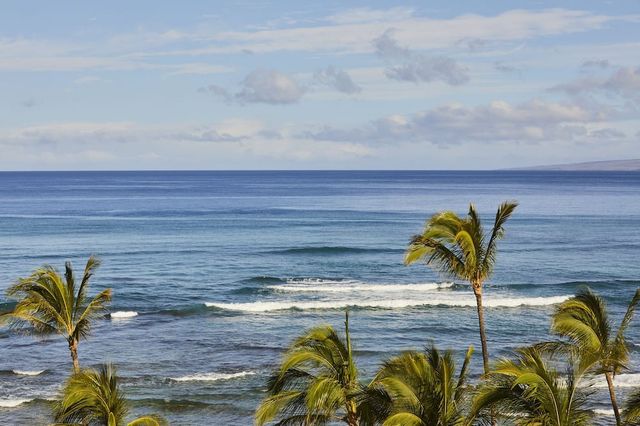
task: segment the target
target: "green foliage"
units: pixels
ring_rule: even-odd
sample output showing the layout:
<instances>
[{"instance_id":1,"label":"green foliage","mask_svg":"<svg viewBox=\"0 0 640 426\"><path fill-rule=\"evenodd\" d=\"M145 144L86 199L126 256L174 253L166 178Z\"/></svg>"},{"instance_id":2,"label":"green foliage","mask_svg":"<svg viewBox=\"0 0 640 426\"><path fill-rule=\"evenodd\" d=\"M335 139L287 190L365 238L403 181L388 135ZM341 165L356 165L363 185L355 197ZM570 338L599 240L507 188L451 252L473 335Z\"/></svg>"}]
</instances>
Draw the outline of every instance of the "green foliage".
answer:
<instances>
[{"instance_id":1,"label":"green foliage","mask_svg":"<svg viewBox=\"0 0 640 426\"><path fill-rule=\"evenodd\" d=\"M578 361L572 358L566 359L564 372L560 374L556 368L557 360L553 363L546 359L542 351L534 347L527 347L518 350L513 359L501 359L478 389L472 406L470 418L487 425L491 410L517 425L578 426L591 424L592 412L584 407L590 393L588 383L583 381L585 374Z\"/></svg>"},{"instance_id":2,"label":"green foliage","mask_svg":"<svg viewBox=\"0 0 640 426\"><path fill-rule=\"evenodd\" d=\"M129 412L129 407L124 395L119 386L116 370L111 364L101 366L99 370L85 369L72 375L67 381L62 391L61 399L54 405L54 416L57 424L80 424L114 426L120 426L126 424L130 426L160 426L166 423L161 418L154 416L142 416L129 423L125 423L125 418Z\"/></svg>"},{"instance_id":3,"label":"green foliage","mask_svg":"<svg viewBox=\"0 0 640 426\"><path fill-rule=\"evenodd\" d=\"M600 297L587 288L578 292L575 296L558 306L552 318L552 331L569 339L572 347L584 354L589 354L597 358L597 372L604 373L609 372L617 374L626 368L629 356L629 351L625 338L625 333L632 319L636 305L640 300L640 288L635 294L628 307L625 315L616 333L612 335L612 325L608 315L605 301Z\"/></svg>"},{"instance_id":4,"label":"green foliage","mask_svg":"<svg viewBox=\"0 0 640 426\"><path fill-rule=\"evenodd\" d=\"M640 425L640 388L634 390L628 397L625 402L624 407L623 414L624 424L631 426L636 426Z\"/></svg>"},{"instance_id":5,"label":"green foliage","mask_svg":"<svg viewBox=\"0 0 640 426\"><path fill-rule=\"evenodd\" d=\"M469 363L474 349L470 346L458 376L455 375L455 364L451 351L440 352L434 345L424 352L408 351L385 362L376 376L365 391L360 409L364 413L362 425L382 424L386 426L414 425L419 426L450 426L463 424L465 406L467 402L467 387L466 382Z\"/></svg>"},{"instance_id":6,"label":"green foliage","mask_svg":"<svg viewBox=\"0 0 640 426\"><path fill-rule=\"evenodd\" d=\"M92 256L87 262L81 282L77 287L70 261L65 264L65 273L63 278L53 267L47 265L36 270L27 278L21 279L7 290L7 296L18 300L14 310L8 314L8 318L14 327L28 333L41 334L57 333L72 341L76 342L87 337L90 333L93 320L105 313L107 304L111 299L111 289L105 289L90 300L87 295L90 279L100 264L99 260Z\"/></svg>"},{"instance_id":7,"label":"green foliage","mask_svg":"<svg viewBox=\"0 0 640 426\"><path fill-rule=\"evenodd\" d=\"M493 229L487 239L475 207L470 204L467 217L460 217L452 211L446 211L435 214L427 223L422 234L413 237L405 256L405 264L411 264L421 260L448 276L473 282L481 283L491 275L495 264L497 248L497 243L504 235L504 225L517 207L517 202L504 202L499 207L495 217Z\"/></svg>"},{"instance_id":8,"label":"green foliage","mask_svg":"<svg viewBox=\"0 0 640 426\"><path fill-rule=\"evenodd\" d=\"M258 408L256 414L256 424L262 425L280 417L277 425L321 425L337 420L354 423L357 406L355 397L361 388L358 382L358 374L352 355L347 316L345 324L346 335L343 339L330 325L315 327L296 339L284 356L279 369L273 374L268 383L267 396Z\"/></svg>"},{"instance_id":9,"label":"green foliage","mask_svg":"<svg viewBox=\"0 0 640 426\"><path fill-rule=\"evenodd\" d=\"M608 383L610 397L617 424L621 425L621 420L613 381L613 377L625 369L629 358L629 350L625 337L625 333L633 317L635 309L640 299L640 289L637 290L631 301L616 333L612 333L612 323L609 319L605 301L600 297L587 288L578 292L575 296L558 306L552 318L552 331L568 339L570 344L565 346L583 361L584 367L594 373L603 374Z\"/></svg>"}]
</instances>

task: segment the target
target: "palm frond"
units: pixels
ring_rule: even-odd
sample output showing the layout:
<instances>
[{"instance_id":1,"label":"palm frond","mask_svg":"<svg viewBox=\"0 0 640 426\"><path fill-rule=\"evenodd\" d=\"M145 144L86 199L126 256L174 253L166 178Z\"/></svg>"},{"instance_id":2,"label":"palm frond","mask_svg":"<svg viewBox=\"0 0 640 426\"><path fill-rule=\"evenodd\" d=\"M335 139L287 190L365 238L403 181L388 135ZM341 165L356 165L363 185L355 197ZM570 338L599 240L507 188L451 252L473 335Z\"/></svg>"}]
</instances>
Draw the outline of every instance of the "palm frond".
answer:
<instances>
[{"instance_id":1,"label":"palm frond","mask_svg":"<svg viewBox=\"0 0 640 426\"><path fill-rule=\"evenodd\" d=\"M346 337L342 337L329 325L312 328L294 340L290 348L285 354L279 367L269 379L266 396L256 411L256 424L261 425L279 418L278 425L310 424L311 419L317 422L325 422L337 417L346 417L349 412L352 416L357 408L357 401L361 387L357 380L357 371L352 356L351 343L348 328L348 313L345 321Z\"/></svg>"},{"instance_id":2,"label":"palm frond","mask_svg":"<svg viewBox=\"0 0 640 426\"><path fill-rule=\"evenodd\" d=\"M636 388L625 400L623 413L622 413L625 425L636 426L640 425L640 388Z\"/></svg>"},{"instance_id":3,"label":"palm frond","mask_svg":"<svg viewBox=\"0 0 640 426\"><path fill-rule=\"evenodd\" d=\"M497 242L504 237L504 225L514 212L518 205L518 203L514 201L506 201L501 204L497 210L491 235L487 244L482 262L482 267L483 275L486 276L490 275L493 269L496 260L497 246Z\"/></svg>"}]
</instances>

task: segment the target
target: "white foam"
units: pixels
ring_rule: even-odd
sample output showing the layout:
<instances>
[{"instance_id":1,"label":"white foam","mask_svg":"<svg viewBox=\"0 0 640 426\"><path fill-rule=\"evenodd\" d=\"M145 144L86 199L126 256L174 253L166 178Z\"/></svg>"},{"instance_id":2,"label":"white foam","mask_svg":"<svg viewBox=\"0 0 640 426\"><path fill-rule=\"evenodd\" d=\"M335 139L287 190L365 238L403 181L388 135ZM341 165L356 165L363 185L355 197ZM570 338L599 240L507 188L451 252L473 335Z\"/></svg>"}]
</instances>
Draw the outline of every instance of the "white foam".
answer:
<instances>
[{"instance_id":1,"label":"white foam","mask_svg":"<svg viewBox=\"0 0 640 426\"><path fill-rule=\"evenodd\" d=\"M27 370L12 370L13 373L17 375L34 376L36 376L42 374L42 373L47 370L41 370L37 371L35 370L31 371Z\"/></svg>"},{"instance_id":2,"label":"white foam","mask_svg":"<svg viewBox=\"0 0 640 426\"><path fill-rule=\"evenodd\" d=\"M16 407L24 403L26 403L32 401L32 399L21 399L15 398L17 399L6 398L8 399L0 399L0 407L5 408L11 408Z\"/></svg>"},{"instance_id":3,"label":"white foam","mask_svg":"<svg viewBox=\"0 0 640 426\"><path fill-rule=\"evenodd\" d=\"M171 380L179 382L192 381L213 381L228 380L253 375L257 373L250 371L241 371L243 372L231 373L221 373L217 372L207 373L200 373L181 377L175 378L171 378Z\"/></svg>"},{"instance_id":4,"label":"white foam","mask_svg":"<svg viewBox=\"0 0 640 426\"><path fill-rule=\"evenodd\" d=\"M134 317L138 315L138 313L134 311L118 311L110 314L110 318L113 319L123 319L130 318Z\"/></svg>"},{"instance_id":5,"label":"white foam","mask_svg":"<svg viewBox=\"0 0 640 426\"><path fill-rule=\"evenodd\" d=\"M342 293L362 291L371 292L391 293L413 291L431 291L453 287L454 282L442 283L428 283L406 284L365 284L350 282L334 282L319 280L321 281L308 281L305 285L296 284L267 286L268 288L282 292L303 292L326 293ZM299 283L303 281L295 281L295 283Z\"/></svg>"},{"instance_id":6,"label":"white foam","mask_svg":"<svg viewBox=\"0 0 640 426\"><path fill-rule=\"evenodd\" d=\"M448 297L432 297L428 299L414 300L409 299L363 300L354 300L290 301L264 301L248 303L228 303L206 302L206 307L215 307L226 310L250 312L265 312L294 309L307 310L338 309L343 309L347 307L352 307L395 309L422 306L476 307L475 298L462 295L449 294ZM487 298L483 304L487 307L545 306L561 303L572 296L563 296L524 298L510 297L499 297Z\"/></svg>"},{"instance_id":7,"label":"white foam","mask_svg":"<svg viewBox=\"0 0 640 426\"><path fill-rule=\"evenodd\" d=\"M614 377L613 381L616 388L628 388L640 386L640 373L627 373L623 374L620 374ZM603 375L599 375L592 380L593 387L598 388L608 388L606 381Z\"/></svg>"},{"instance_id":8,"label":"white foam","mask_svg":"<svg viewBox=\"0 0 640 426\"><path fill-rule=\"evenodd\" d=\"M594 409L593 412L598 415L603 416L610 416L612 417L616 415L612 409Z\"/></svg>"}]
</instances>

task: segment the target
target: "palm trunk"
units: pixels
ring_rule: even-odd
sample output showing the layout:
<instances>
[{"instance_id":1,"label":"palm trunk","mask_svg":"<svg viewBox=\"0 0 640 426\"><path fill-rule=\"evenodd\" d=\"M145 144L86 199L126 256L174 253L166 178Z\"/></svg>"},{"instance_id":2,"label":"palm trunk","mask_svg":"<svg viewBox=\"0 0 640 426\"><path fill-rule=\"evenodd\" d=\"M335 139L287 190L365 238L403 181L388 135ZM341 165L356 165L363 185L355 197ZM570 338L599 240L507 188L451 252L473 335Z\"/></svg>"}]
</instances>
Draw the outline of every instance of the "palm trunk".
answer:
<instances>
[{"instance_id":1,"label":"palm trunk","mask_svg":"<svg viewBox=\"0 0 640 426\"><path fill-rule=\"evenodd\" d=\"M346 423L350 426L358 426L359 424L357 413L357 409L356 405L354 401L347 401L346 406L346 419L345 417Z\"/></svg>"},{"instance_id":2,"label":"palm trunk","mask_svg":"<svg viewBox=\"0 0 640 426\"><path fill-rule=\"evenodd\" d=\"M481 341L484 372L485 374L489 374L489 355L488 351L484 320L484 314L482 300L482 283L472 283L474 294L476 298L477 312L479 324L480 337ZM495 413L496 412L492 409L490 413L491 419L491 425L494 426L497 424Z\"/></svg>"},{"instance_id":3,"label":"palm trunk","mask_svg":"<svg viewBox=\"0 0 640 426\"><path fill-rule=\"evenodd\" d=\"M484 371L486 375L489 371L489 356L488 352L486 335L485 330L484 318L484 314L482 302L482 288L481 284L472 283L474 293L476 300L479 325L480 336L482 349L482 352Z\"/></svg>"},{"instance_id":4,"label":"palm trunk","mask_svg":"<svg viewBox=\"0 0 640 426\"><path fill-rule=\"evenodd\" d=\"M608 388L613 409L615 415L616 421L617 426L621 426L621 422L619 410L616 397L615 392L613 381L612 374L611 372L606 372L605 375L607 382Z\"/></svg>"},{"instance_id":5,"label":"palm trunk","mask_svg":"<svg viewBox=\"0 0 640 426\"><path fill-rule=\"evenodd\" d=\"M78 373L80 371L78 355L78 342L76 339L70 338L69 341L69 349L70 351L73 364L74 373Z\"/></svg>"}]
</instances>

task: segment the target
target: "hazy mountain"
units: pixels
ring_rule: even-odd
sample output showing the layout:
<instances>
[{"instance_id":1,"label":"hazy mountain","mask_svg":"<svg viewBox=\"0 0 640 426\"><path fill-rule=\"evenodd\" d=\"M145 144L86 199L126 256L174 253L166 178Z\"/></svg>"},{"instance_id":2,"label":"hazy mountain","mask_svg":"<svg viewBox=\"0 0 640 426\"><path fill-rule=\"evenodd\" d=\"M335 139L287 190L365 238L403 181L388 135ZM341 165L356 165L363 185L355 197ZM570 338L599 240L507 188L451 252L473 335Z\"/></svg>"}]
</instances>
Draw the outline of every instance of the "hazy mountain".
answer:
<instances>
[{"instance_id":1,"label":"hazy mountain","mask_svg":"<svg viewBox=\"0 0 640 426\"><path fill-rule=\"evenodd\" d=\"M628 160L598 161L566 164L547 165L519 168L516 170L543 170L574 171L640 171L640 159L632 159Z\"/></svg>"}]
</instances>

